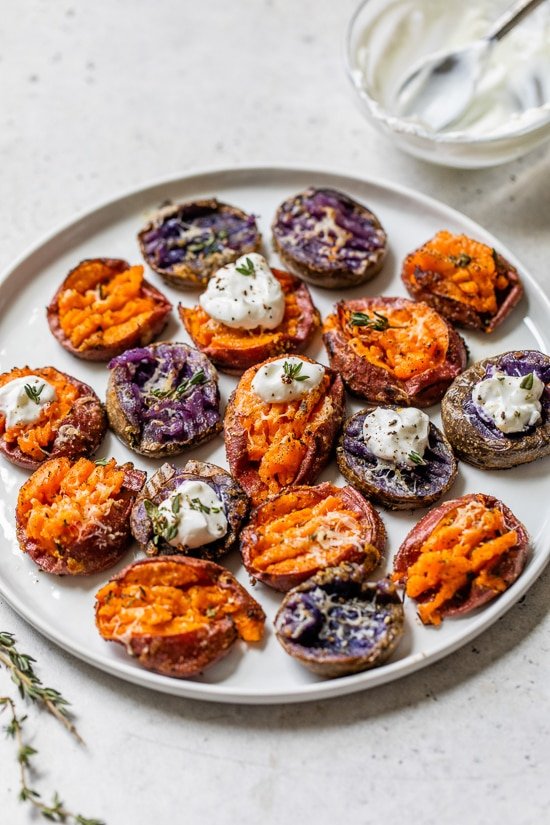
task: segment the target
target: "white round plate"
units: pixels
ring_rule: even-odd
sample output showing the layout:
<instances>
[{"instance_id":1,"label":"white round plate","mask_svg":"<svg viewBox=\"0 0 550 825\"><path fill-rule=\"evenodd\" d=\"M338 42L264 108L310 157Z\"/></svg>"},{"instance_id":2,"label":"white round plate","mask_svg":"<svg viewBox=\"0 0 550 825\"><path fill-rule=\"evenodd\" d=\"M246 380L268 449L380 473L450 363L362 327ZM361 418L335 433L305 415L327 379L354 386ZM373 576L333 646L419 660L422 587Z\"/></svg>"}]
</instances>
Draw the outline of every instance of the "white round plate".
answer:
<instances>
[{"instance_id":1,"label":"white round plate","mask_svg":"<svg viewBox=\"0 0 550 825\"><path fill-rule=\"evenodd\" d=\"M136 235L155 208L164 201L213 196L256 214L271 263L279 265L270 247L270 226L276 207L284 198L310 185L336 187L368 205L377 214L388 233L390 252L382 273L364 287L345 291L345 297L406 294L398 275L403 257L442 228L471 235L500 250L522 272L527 296L494 335L465 333L472 361L513 349L531 348L549 351L550 302L509 250L478 225L445 205L415 192L394 185L310 169L261 167L210 171L156 184L106 203L55 232L16 263L0 280L0 372L28 364L35 367L52 365L92 385L101 398L105 396L107 370L104 364L93 364L71 357L53 338L46 322L45 307L67 272L82 259L92 257L121 257L134 264L141 261ZM377 669L334 680L316 678L283 652L274 635L271 621L282 597L259 583L252 591L267 613L265 641L260 647L237 644L229 655L196 679L176 680L144 670L127 656L122 647L102 640L94 627L94 594L111 574L140 555L136 549L127 553L123 563L108 573L87 577L55 577L38 571L33 562L19 550L15 536L14 511L18 490L29 474L0 459L0 528L5 539L0 557L0 590L16 611L44 634L79 658L123 679L171 694L214 701L253 703L275 703L312 700L345 694L379 685L407 674L453 652L487 628L524 594L541 572L550 554L549 510L539 505L550 497L550 478L547 459L504 472L482 472L461 463L458 478L447 499L471 492L489 493L504 501L527 527L532 538L531 553L523 574L501 597L467 617L446 620L440 628L423 627L416 616L413 602L406 600L406 634L390 661ZM384 575L405 535L426 511L382 513L388 532L386 564L378 573ZM116 457L152 472L160 463L132 454L109 433L98 455ZM190 456L227 466L222 438L213 441L176 459L183 464ZM147 275L175 304L195 305L197 293L178 292L164 285L154 273ZM324 318L343 291L325 291L312 287L314 300ZM163 338L189 341L175 314ZM245 587L251 588L236 552L226 563ZM223 406L237 380L223 375L220 381ZM320 334L306 353L326 363ZM320 479L342 481L333 462ZM429 411L434 423L440 424L438 406ZM348 400L348 414L362 405Z\"/></svg>"}]
</instances>

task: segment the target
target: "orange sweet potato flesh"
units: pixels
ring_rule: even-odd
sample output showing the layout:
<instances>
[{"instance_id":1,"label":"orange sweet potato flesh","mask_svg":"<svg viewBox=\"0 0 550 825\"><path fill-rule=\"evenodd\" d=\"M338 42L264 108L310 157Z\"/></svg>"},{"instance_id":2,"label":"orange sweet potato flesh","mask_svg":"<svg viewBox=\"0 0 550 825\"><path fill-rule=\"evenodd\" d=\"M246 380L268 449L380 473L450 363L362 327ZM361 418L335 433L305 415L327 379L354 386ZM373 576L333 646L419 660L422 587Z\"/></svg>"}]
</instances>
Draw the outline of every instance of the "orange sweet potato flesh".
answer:
<instances>
[{"instance_id":1,"label":"orange sweet potato flesh","mask_svg":"<svg viewBox=\"0 0 550 825\"><path fill-rule=\"evenodd\" d=\"M240 373L259 362L282 353L299 352L306 346L320 325L320 316L313 304L308 288L300 279L285 271L275 269L271 271L281 285L285 300L285 313L282 323L274 330L260 329L248 330L232 328L212 318L199 306L191 308L179 307L179 313L187 331L197 348L204 352L216 366L228 373Z\"/></svg>"},{"instance_id":2,"label":"orange sweet potato flesh","mask_svg":"<svg viewBox=\"0 0 550 825\"><path fill-rule=\"evenodd\" d=\"M102 638L123 644L130 655L136 656L142 666L169 676L185 678L199 674L203 669L226 655L238 638L250 643L261 641L266 616L260 606L227 570L212 562L188 557L159 557L134 563L119 573L96 594L96 623Z\"/></svg>"},{"instance_id":3,"label":"orange sweet potato flesh","mask_svg":"<svg viewBox=\"0 0 550 825\"><path fill-rule=\"evenodd\" d=\"M78 357L88 360L107 360L129 348L148 344L164 328L171 305L165 296L143 279L143 266L129 266L124 260L99 258L83 261L69 273L47 309L48 321L53 334L66 349Z\"/></svg>"},{"instance_id":4,"label":"orange sweet potato flesh","mask_svg":"<svg viewBox=\"0 0 550 825\"><path fill-rule=\"evenodd\" d=\"M286 486L313 482L327 461L341 423L344 409L344 391L341 379L334 371L327 368L320 385L302 398L291 402L267 403L258 397L251 387L254 376L262 363L245 372L229 401L224 422L226 450L231 472L252 499L253 504L257 505L269 495L277 493ZM305 366L313 361L302 355ZM267 359L266 363L275 359Z\"/></svg>"},{"instance_id":5,"label":"orange sweet potato flesh","mask_svg":"<svg viewBox=\"0 0 550 825\"><path fill-rule=\"evenodd\" d=\"M111 566L121 557L130 540L129 517L135 498L145 479L145 473L133 469L133 465L117 466L113 458L103 467L83 457L72 463L66 456L44 462L21 488L16 509L17 535L22 550L28 553L41 568L51 573L76 575L94 573Z\"/></svg>"},{"instance_id":6,"label":"orange sweet potato flesh","mask_svg":"<svg viewBox=\"0 0 550 825\"><path fill-rule=\"evenodd\" d=\"M350 391L373 402L425 407L439 401L452 381L466 367L467 355L465 345L461 338L448 322L427 304L396 297L378 297L341 301L336 306L336 312L328 316L323 325L323 337L332 367L340 373ZM359 312L373 321L385 318L386 328L381 329L353 323Z\"/></svg>"},{"instance_id":7,"label":"orange sweet potato flesh","mask_svg":"<svg viewBox=\"0 0 550 825\"><path fill-rule=\"evenodd\" d=\"M483 494L472 494L444 504L428 513L411 532L401 547L394 563L394 581L405 583L407 595L419 602L418 614L424 624L439 625L446 615L466 613L495 597L508 588L523 569L527 553L528 537L525 528L501 502Z\"/></svg>"},{"instance_id":8,"label":"orange sweet potato flesh","mask_svg":"<svg viewBox=\"0 0 550 825\"><path fill-rule=\"evenodd\" d=\"M521 298L523 291L517 270L492 248L465 235L455 235L448 231L440 231L430 240L406 258L403 267L402 278L410 293L416 298L427 302L448 318L459 325L491 332L502 322Z\"/></svg>"},{"instance_id":9,"label":"orange sweet potato flesh","mask_svg":"<svg viewBox=\"0 0 550 825\"><path fill-rule=\"evenodd\" d=\"M385 528L376 510L352 487L339 488L329 483L323 483L312 487L302 486L288 488L264 502L252 515L250 522L241 535L241 552L244 564L251 576L278 590L287 591L324 569L336 566L343 562L358 562L365 566L368 572L378 566L385 541Z\"/></svg>"},{"instance_id":10,"label":"orange sweet potato flesh","mask_svg":"<svg viewBox=\"0 0 550 825\"><path fill-rule=\"evenodd\" d=\"M102 405L91 387L51 367L34 369L25 367L14 369L0 376L0 387L16 379L35 374L54 387L57 398L44 406L35 422L18 424L10 429L5 429L5 417L0 412L0 450L11 462L33 470L50 457L64 454L72 458L85 453L93 453L99 444L106 430L106 418Z\"/></svg>"}]
</instances>

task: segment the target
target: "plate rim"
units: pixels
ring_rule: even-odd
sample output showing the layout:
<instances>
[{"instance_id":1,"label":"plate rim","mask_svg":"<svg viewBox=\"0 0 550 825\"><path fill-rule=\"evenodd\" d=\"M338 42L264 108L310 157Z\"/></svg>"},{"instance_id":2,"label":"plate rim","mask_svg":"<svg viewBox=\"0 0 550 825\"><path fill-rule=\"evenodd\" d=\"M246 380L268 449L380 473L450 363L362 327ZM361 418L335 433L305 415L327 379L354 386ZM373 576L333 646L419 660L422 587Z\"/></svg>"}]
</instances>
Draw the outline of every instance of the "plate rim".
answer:
<instances>
[{"instance_id":1,"label":"plate rim","mask_svg":"<svg viewBox=\"0 0 550 825\"><path fill-rule=\"evenodd\" d=\"M491 626L521 598L540 576L550 559L550 544L548 549L529 561L523 574L510 589L472 619L468 631L451 642L444 640L429 653L421 651L384 666L338 679L299 684L291 690L277 691L229 686L219 683L207 683L176 679L132 666L124 661L90 653L65 639L59 631L37 615L0 578L0 593L20 617L40 633L77 658L112 676L137 685L175 696L214 702L261 705L295 703L332 698L372 688L402 678L455 652ZM353 182L372 186L396 196L403 196L445 213L471 228L474 233L482 232L497 241L513 264L519 267L524 281L529 284L529 294L540 301L550 315L550 298L516 256L488 230L459 210L438 199L410 187L374 176L363 176L345 168L332 167L321 169L316 165L297 163L276 164L266 163L224 165L193 168L180 175L170 175L154 179L104 198L59 223L40 237L0 272L0 289L16 271L66 233L108 208L164 186L188 186L202 177L209 177L254 174L318 176L347 179Z\"/></svg>"}]
</instances>

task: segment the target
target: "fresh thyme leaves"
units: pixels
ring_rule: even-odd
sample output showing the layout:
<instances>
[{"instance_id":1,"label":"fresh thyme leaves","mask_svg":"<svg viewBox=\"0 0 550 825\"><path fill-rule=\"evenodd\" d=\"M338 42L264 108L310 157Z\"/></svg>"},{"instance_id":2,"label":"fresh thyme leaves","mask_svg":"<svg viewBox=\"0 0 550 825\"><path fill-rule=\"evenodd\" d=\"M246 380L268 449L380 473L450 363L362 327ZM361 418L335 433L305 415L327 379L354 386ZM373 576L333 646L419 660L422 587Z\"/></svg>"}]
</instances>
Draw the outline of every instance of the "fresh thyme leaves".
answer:
<instances>
[{"instance_id":1,"label":"fresh thyme leaves","mask_svg":"<svg viewBox=\"0 0 550 825\"><path fill-rule=\"evenodd\" d=\"M2 696L0 700L0 711L7 709L10 713L10 721L4 727L7 737L14 739L17 746L17 760L19 767L19 777L20 783L19 798L20 802L29 802L46 820L63 823L72 822L76 825L105 825L100 819L90 818L72 812L67 808L57 792L54 792L52 801L49 805L42 801L40 793L29 785L29 774L33 768L31 760L39 752L24 741L23 734L23 728L27 715L18 716L14 700L8 696ZM3 636L12 634L0 634Z\"/></svg>"},{"instance_id":2,"label":"fresh thyme leaves","mask_svg":"<svg viewBox=\"0 0 550 825\"><path fill-rule=\"evenodd\" d=\"M165 399L170 397L180 401L188 392L191 388L206 383L208 379L203 369L201 368L190 378L185 380L175 388L167 390L154 389L150 391L150 396L151 395L158 399Z\"/></svg>"},{"instance_id":3,"label":"fresh thyme leaves","mask_svg":"<svg viewBox=\"0 0 550 825\"><path fill-rule=\"evenodd\" d=\"M281 378L282 382L289 385L293 381L301 382L306 380L310 377L307 375L302 375L301 372L303 365L303 361L295 364L285 361L283 364L283 374Z\"/></svg>"},{"instance_id":4,"label":"fresh thyme leaves","mask_svg":"<svg viewBox=\"0 0 550 825\"><path fill-rule=\"evenodd\" d=\"M0 665L4 665L11 674L11 679L17 687L21 698L26 698L35 703L40 704L62 724L78 741L83 742L74 725L71 721L67 709L70 703L55 689L44 686L34 670L33 665L35 661L32 657L21 653L17 650L14 636L6 632L0 632Z\"/></svg>"},{"instance_id":5,"label":"fresh thyme leaves","mask_svg":"<svg viewBox=\"0 0 550 825\"><path fill-rule=\"evenodd\" d=\"M534 380L534 373L532 372L525 376L522 380L520 384L520 389L530 390L533 388Z\"/></svg>"},{"instance_id":6,"label":"fresh thyme leaves","mask_svg":"<svg viewBox=\"0 0 550 825\"><path fill-rule=\"evenodd\" d=\"M176 515L179 513L181 504L181 494L179 493L174 496L174 498L172 502L172 512Z\"/></svg>"},{"instance_id":7,"label":"fresh thyme leaves","mask_svg":"<svg viewBox=\"0 0 550 825\"><path fill-rule=\"evenodd\" d=\"M426 461L421 457L419 453L415 451L411 451L408 455L408 458L415 464L419 466L426 465Z\"/></svg>"},{"instance_id":8,"label":"fresh thyme leaves","mask_svg":"<svg viewBox=\"0 0 550 825\"><path fill-rule=\"evenodd\" d=\"M36 405L40 405L40 396L45 386L45 383L43 383L38 389L30 384L25 384L24 389L29 399L33 401Z\"/></svg>"},{"instance_id":9,"label":"fresh thyme leaves","mask_svg":"<svg viewBox=\"0 0 550 825\"><path fill-rule=\"evenodd\" d=\"M464 253L463 253L458 256L449 255L449 259L456 267L460 268L464 268L468 266L472 261L472 257Z\"/></svg>"},{"instance_id":10,"label":"fresh thyme leaves","mask_svg":"<svg viewBox=\"0 0 550 825\"><path fill-rule=\"evenodd\" d=\"M178 511L173 511L175 518L174 522L169 520L152 501L145 499L144 504L146 512L151 521L153 530L153 544L158 548L162 540L169 542L176 537L177 533L178 523L177 515L179 511L179 501L177 505Z\"/></svg>"},{"instance_id":11,"label":"fresh thyme leaves","mask_svg":"<svg viewBox=\"0 0 550 825\"><path fill-rule=\"evenodd\" d=\"M352 312L350 322L352 326L364 327L373 329L377 331L384 331L388 329L397 329L401 327L390 324L388 318L382 314L376 311L373 313L375 317L371 317L366 313L358 311L356 312Z\"/></svg>"},{"instance_id":12,"label":"fresh thyme leaves","mask_svg":"<svg viewBox=\"0 0 550 825\"><path fill-rule=\"evenodd\" d=\"M191 499L190 498L189 502L191 509L208 514L213 513L217 513L221 512L221 508L215 507L209 507L205 505L201 502L199 498L195 497Z\"/></svg>"},{"instance_id":13,"label":"fresh thyme leaves","mask_svg":"<svg viewBox=\"0 0 550 825\"><path fill-rule=\"evenodd\" d=\"M236 271L243 275L248 276L255 276L255 270L254 265L251 259L247 256L245 264L236 267Z\"/></svg>"},{"instance_id":14,"label":"fresh thyme leaves","mask_svg":"<svg viewBox=\"0 0 550 825\"><path fill-rule=\"evenodd\" d=\"M19 651L13 634L6 632L0 632L0 662L8 671L22 698L40 706L51 714L82 744L82 740L68 714L69 702L55 689L44 686L32 666L35 661L32 657ZM20 785L19 800L30 804L46 819L56 822L71 822L77 825L104 825L103 821L93 818L88 818L70 811L55 791L50 806L41 800L40 793L29 785L29 775L33 767L31 760L37 754L36 750L25 742L23 736L23 726L28 716L18 714L15 702L10 696L0 696L0 712L7 710L10 714L10 721L3 727L7 736L15 740L17 747L17 760L19 767Z\"/></svg>"},{"instance_id":15,"label":"fresh thyme leaves","mask_svg":"<svg viewBox=\"0 0 550 825\"><path fill-rule=\"evenodd\" d=\"M110 462L110 458L100 458L94 461L95 465L100 466L105 466Z\"/></svg>"}]
</instances>

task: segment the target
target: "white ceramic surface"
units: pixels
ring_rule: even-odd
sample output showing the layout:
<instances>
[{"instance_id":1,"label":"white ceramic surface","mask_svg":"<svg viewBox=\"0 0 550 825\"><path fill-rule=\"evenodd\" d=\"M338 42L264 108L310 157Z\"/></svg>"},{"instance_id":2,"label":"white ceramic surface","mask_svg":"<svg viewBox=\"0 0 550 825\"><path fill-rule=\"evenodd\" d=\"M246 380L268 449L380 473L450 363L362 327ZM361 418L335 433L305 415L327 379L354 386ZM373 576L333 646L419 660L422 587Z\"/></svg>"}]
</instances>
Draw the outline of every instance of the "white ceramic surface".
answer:
<instances>
[{"instance_id":1,"label":"white ceramic surface","mask_svg":"<svg viewBox=\"0 0 550 825\"><path fill-rule=\"evenodd\" d=\"M497 247L524 275L527 297L494 335L464 334L474 360L515 348L549 349L550 307L548 300L504 245L463 215L431 199L400 187L307 169L263 168L212 171L153 185L95 209L49 237L19 261L0 281L1 371L23 364L38 366L52 364L87 381L103 397L107 374L105 367L74 359L55 342L46 325L44 307L68 270L84 257L104 256L123 257L134 263L140 260L135 236L150 212L165 199L187 199L211 194L257 214L271 262L278 263L269 246L269 226L276 207L283 198L309 184L337 186L371 206L388 232L391 253L381 274L365 287L346 291L346 296L406 294L398 276L402 257L441 228L463 231ZM525 571L513 587L491 605L466 618L446 621L441 629L424 628L415 617L413 604L407 602L407 633L391 661L379 669L333 681L316 679L285 655L275 640L268 620L265 644L256 649L239 647L198 680L174 680L147 672L135 664L118 646L106 644L98 635L93 624L93 596L107 575L79 579L55 578L39 573L31 561L22 555L15 542L13 511L18 489L28 474L3 462L0 468L0 526L9 549L0 558L0 588L15 609L42 632L75 655L121 678L174 695L205 699L251 703L302 701L344 694L393 680L450 653L484 630L520 598L542 570L550 554L549 517L536 504L550 492L548 459L505 472L482 472L461 464L458 480L447 498L470 492L488 492L502 499L525 524L532 536L532 552ZM425 511L382 515L388 529L387 564L405 535ZM109 434L98 454L134 461L137 466L152 469L159 464L133 455ZM225 465L222 440L218 439L179 458L179 464L191 455ZM253 591L271 620L281 597L259 584ZM311 288L316 303L324 317L341 294ZM196 293L178 293L160 283L156 275L150 277L177 304L180 300L187 305L195 303ZM175 314L164 337L188 340ZM236 554L227 563L243 584L248 585ZM236 382L225 375L220 379L223 404ZM307 353L327 362L319 336ZM324 472L322 479L338 479L334 465ZM439 424L438 408L431 409L431 418ZM349 412L361 406L355 401L347 406Z\"/></svg>"}]
</instances>

